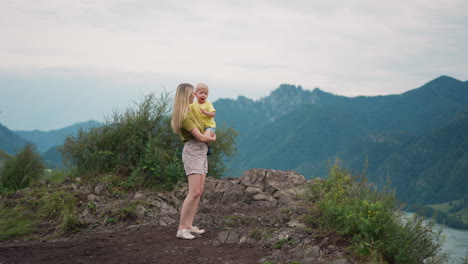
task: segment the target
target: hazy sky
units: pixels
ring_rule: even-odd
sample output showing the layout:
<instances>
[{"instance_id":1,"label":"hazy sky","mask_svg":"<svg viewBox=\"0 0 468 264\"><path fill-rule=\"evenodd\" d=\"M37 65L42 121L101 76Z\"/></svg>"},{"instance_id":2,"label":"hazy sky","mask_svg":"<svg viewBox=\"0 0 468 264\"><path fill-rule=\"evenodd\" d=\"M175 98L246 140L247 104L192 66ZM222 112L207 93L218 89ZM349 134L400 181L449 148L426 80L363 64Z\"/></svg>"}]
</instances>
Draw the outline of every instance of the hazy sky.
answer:
<instances>
[{"instance_id":1,"label":"hazy sky","mask_svg":"<svg viewBox=\"0 0 468 264\"><path fill-rule=\"evenodd\" d=\"M127 106L148 92L173 91L179 82L204 82L210 86L211 101L221 98L236 98L239 94L254 99L266 96L282 83L294 84L310 90L318 87L329 92L347 96L393 94L416 88L441 75L448 75L461 80L468 80L468 0L406 0L402 1L348 0L326 1L305 0L237 1L99 0L0 0L0 122L13 130L55 129L91 119L100 121L114 109Z\"/></svg>"}]
</instances>

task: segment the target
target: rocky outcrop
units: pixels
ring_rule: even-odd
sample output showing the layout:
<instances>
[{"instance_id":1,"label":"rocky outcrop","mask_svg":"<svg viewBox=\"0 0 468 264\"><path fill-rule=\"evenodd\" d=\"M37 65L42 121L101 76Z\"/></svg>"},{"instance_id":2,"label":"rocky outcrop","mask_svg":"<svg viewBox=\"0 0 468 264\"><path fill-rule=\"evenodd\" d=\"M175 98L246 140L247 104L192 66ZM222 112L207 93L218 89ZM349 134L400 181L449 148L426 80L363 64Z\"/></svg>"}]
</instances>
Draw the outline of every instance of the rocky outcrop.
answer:
<instances>
[{"instance_id":1,"label":"rocky outcrop","mask_svg":"<svg viewBox=\"0 0 468 264\"><path fill-rule=\"evenodd\" d=\"M201 203L204 206L213 208L226 206L238 208L252 207L271 208L289 206L293 203L298 200L297 194L300 193L306 182L305 177L291 170L285 171L261 169L252 169L244 172L243 176L239 178L229 178L219 179L207 178ZM176 197L183 200L188 190L187 184L183 184L176 192Z\"/></svg>"},{"instance_id":2,"label":"rocky outcrop","mask_svg":"<svg viewBox=\"0 0 468 264\"><path fill-rule=\"evenodd\" d=\"M258 246L271 252L258 263L291 263L295 261L299 263L354 263L344 249L335 245L339 244L343 245L343 241L337 242L337 238L307 227L303 220L309 209L300 195L306 188L308 182L305 177L291 170L286 171L263 169L252 169L244 172L243 177L218 179L207 178L200 206L194 223L207 231L210 245L215 246L226 244L233 245ZM75 180L69 179L64 187L82 199L79 203L82 205L78 211L79 221L85 226L90 226L96 230L122 228L132 231L143 228L162 227L176 230L179 221L181 205L188 191L188 183L180 183L173 192L154 192L146 190L121 194L112 189L111 185L101 182L93 186L84 183L77 177Z\"/></svg>"}]
</instances>

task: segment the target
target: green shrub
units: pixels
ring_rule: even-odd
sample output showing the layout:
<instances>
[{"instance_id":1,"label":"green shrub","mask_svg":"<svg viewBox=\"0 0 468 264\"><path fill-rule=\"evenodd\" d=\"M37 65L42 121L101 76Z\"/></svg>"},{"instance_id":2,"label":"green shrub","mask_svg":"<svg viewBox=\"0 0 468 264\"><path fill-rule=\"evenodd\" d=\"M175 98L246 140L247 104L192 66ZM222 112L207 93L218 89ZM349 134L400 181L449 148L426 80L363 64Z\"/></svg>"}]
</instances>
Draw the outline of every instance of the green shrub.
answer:
<instances>
[{"instance_id":1,"label":"green shrub","mask_svg":"<svg viewBox=\"0 0 468 264\"><path fill-rule=\"evenodd\" d=\"M434 221L425 222L425 218L416 215L412 218L408 219L403 218L400 212L400 207L393 192L387 188L379 190L367 182L364 176L353 176L337 162L330 168L327 180L313 182L310 186L306 196L311 202L311 215L307 217L309 224L319 226L342 235L350 241L358 254L374 261L384 261L388 263L422 263L428 260L443 259L445 255L441 253L443 240L441 234L441 230L434 230Z\"/></svg>"},{"instance_id":2,"label":"green shrub","mask_svg":"<svg viewBox=\"0 0 468 264\"><path fill-rule=\"evenodd\" d=\"M67 138L61 151L65 162L72 165L77 174L91 178L97 175L108 174L116 174L124 176L125 180L119 184L126 188L136 188L141 187L161 189L172 189L180 179L186 179L181 158L183 144L179 136L173 133L170 124L170 105L172 101L167 93L163 93L158 99L152 94L145 96L142 101L122 112L115 111L102 127L93 128L87 131L80 130L76 135ZM234 155L235 149L234 141L237 134L234 130L222 127L218 131L218 141L213 144L214 152L210 157L210 176L221 177L225 170L223 160Z\"/></svg>"},{"instance_id":3,"label":"green shrub","mask_svg":"<svg viewBox=\"0 0 468 264\"><path fill-rule=\"evenodd\" d=\"M15 156L9 158L6 162L2 171L0 175L0 182L3 187L7 189L13 190L17 190L25 188L29 186L33 183L39 180L42 176L46 167L41 156L37 152L34 145L30 144L26 144Z\"/></svg>"},{"instance_id":4,"label":"green shrub","mask_svg":"<svg viewBox=\"0 0 468 264\"><path fill-rule=\"evenodd\" d=\"M221 178L227 172L227 168L224 162L229 159L235 157L237 149L236 146L235 141L238 135L238 132L231 128L222 125L216 129L216 133L217 141L211 144L212 149L212 153L209 157L209 176L216 178Z\"/></svg>"}]
</instances>

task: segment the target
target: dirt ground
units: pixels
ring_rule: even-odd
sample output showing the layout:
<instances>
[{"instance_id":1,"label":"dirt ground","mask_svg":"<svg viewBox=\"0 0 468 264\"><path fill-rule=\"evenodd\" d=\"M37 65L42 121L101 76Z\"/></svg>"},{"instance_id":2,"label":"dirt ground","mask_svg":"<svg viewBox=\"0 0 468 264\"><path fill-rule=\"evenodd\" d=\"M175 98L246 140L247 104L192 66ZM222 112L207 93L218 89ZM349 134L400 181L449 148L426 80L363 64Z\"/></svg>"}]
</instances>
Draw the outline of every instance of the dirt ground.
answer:
<instances>
[{"instance_id":1,"label":"dirt ground","mask_svg":"<svg viewBox=\"0 0 468 264\"><path fill-rule=\"evenodd\" d=\"M40 241L16 243L12 242L0 242L0 264L21 263L129 263L159 263L163 264L198 263L259 263L260 259L269 253L259 245L249 244L213 245L212 240L216 236L216 232L208 232L192 240L184 240L176 238L174 229L163 229L155 227L145 227L137 230L124 230L109 232L78 234L69 237L56 239L52 241Z\"/></svg>"}]
</instances>

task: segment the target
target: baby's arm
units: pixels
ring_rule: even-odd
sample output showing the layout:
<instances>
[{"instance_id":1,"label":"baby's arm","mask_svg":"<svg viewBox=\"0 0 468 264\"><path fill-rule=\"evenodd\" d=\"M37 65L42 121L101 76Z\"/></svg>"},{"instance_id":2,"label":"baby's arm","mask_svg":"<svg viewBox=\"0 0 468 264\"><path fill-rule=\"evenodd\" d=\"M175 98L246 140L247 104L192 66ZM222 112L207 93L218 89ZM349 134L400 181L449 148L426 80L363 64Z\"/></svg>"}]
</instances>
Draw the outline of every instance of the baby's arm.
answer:
<instances>
[{"instance_id":1,"label":"baby's arm","mask_svg":"<svg viewBox=\"0 0 468 264\"><path fill-rule=\"evenodd\" d=\"M204 114L210 117L214 117L213 118L215 117L215 113L217 112L209 112L201 108L200 107L200 111Z\"/></svg>"}]
</instances>

